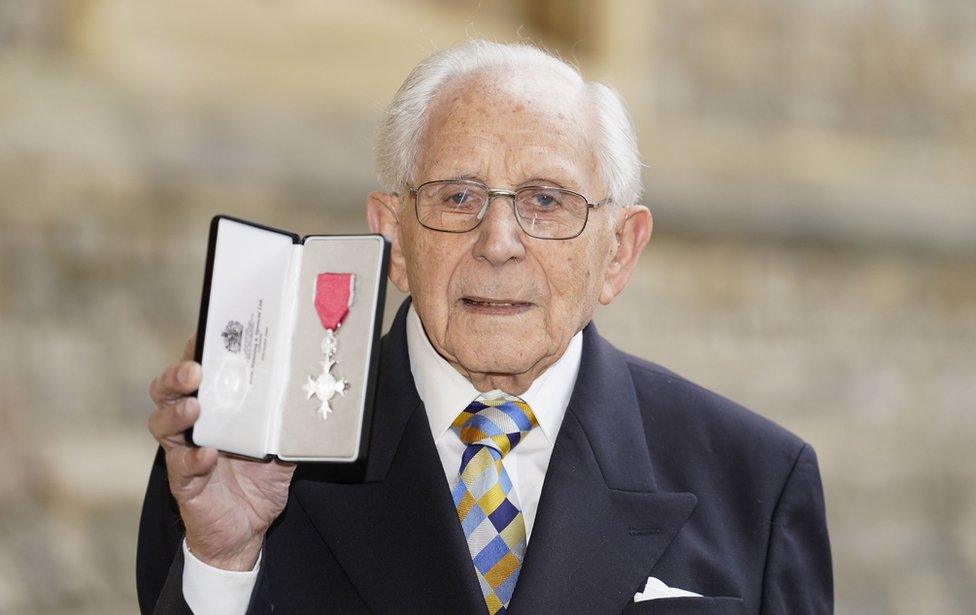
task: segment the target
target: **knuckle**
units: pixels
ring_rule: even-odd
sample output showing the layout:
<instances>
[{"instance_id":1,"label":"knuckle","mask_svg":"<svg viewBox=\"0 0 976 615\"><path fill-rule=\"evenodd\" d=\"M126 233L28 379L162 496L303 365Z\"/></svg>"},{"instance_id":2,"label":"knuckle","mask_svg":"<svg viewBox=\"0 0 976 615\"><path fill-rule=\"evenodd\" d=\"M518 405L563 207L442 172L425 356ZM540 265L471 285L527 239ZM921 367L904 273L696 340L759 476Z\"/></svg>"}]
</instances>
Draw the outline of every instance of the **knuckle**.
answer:
<instances>
[{"instance_id":1,"label":"knuckle","mask_svg":"<svg viewBox=\"0 0 976 615\"><path fill-rule=\"evenodd\" d=\"M178 429L177 423L179 414L176 405L171 406L161 406L154 411L150 418L150 429L154 436L159 440L169 439Z\"/></svg>"},{"instance_id":2,"label":"knuckle","mask_svg":"<svg viewBox=\"0 0 976 615\"><path fill-rule=\"evenodd\" d=\"M161 440L161 411L158 409L151 413L147 421L147 426L150 432L157 440Z\"/></svg>"},{"instance_id":3,"label":"knuckle","mask_svg":"<svg viewBox=\"0 0 976 615\"><path fill-rule=\"evenodd\" d=\"M170 390L174 389L177 382L177 373L180 367L181 363L174 363L167 367L163 375L163 381L165 384L166 389Z\"/></svg>"},{"instance_id":4,"label":"knuckle","mask_svg":"<svg viewBox=\"0 0 976 615\"><path fill-rule=\"evenodd\" d=\"M167 474L172 478L181 476L181 472L179 467L180 451L174 447L171 447L165 450L165 462L167 470ZM175 481L171 480L171 484Z\"/></svg>"},{"instance_id":5,"label":"knuckle","mask_svg":"<svg viewBox=\"0 0 976 615\"><path fill-rule=\"evenodd\" d=\"M184 477L190 474L189 461L188 456L191 451L190 447L182 446L176 446L172 448L173 470L179 476Z\"/></svg>"},{"instance_id":6,"label":"knuckle","mask_svg":"<svg viewBox=\"0 0 976 615\"><path fill-rule=\"evenodd\" d=\"M168 368L154 379L150 386L150 395L152 399L157 405L161 405L171 401L175 392L171 384L173 379L171 368Z\"/></svg>"}]
</instances>

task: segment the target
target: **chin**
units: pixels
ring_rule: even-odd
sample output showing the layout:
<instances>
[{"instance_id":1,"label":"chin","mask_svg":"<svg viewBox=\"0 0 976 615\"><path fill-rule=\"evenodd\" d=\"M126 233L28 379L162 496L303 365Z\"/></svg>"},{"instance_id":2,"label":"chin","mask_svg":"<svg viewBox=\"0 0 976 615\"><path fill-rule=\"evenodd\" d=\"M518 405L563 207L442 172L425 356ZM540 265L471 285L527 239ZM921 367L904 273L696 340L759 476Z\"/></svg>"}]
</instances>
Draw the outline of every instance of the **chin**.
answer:
<instances>
[{"instance_id":1,"label":"chin","mask_svg":"<svg viewBox=\"0 0 976 615\"><path fill-rule=\"evenodd\" d=\"M483 373L522 373L531 369L541 357L540 353L544 348L541 341L526 337L523 330L519 334L509 335L502 333L490 337L485 341L462 342L457 345L458 351L454 354L468 370ZM474 339L485 339L480 337Z\"/></svg>"},{"instance_id":2,"label":"chin","mask_svg":"<svg viewBox=\"0 0 976 615\"><path fill-rule=\"evenodd\" d=\"M519 316L474 314L460 311L452 315L445 332L445 347L468 370L483 373L520 373L530 370L550 349L550 341L545 326L545 322L537 308Z\"/></svg>"},{"instance_id":3,"label":"chin","mask_svg":"<svg viewBox=\"0 0 976 615\"><path fill-rule=\"evenodd\" d=\"M460 361L467 371L483 374L520 374L529 371L537 360L523 360L513 361L511 357L503 356L490 356L478 355L470 357L464 357L464 359L471 358L470 362L464 360Z\"/></svg>"}]
</instances>

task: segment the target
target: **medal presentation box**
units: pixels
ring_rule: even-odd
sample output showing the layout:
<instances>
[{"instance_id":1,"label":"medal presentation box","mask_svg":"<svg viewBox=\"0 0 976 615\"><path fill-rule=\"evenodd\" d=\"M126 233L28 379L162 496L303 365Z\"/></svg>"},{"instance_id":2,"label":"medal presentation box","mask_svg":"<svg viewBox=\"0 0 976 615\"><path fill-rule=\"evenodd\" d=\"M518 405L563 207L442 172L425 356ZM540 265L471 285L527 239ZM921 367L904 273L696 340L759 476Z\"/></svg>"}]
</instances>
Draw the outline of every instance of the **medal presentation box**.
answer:
<instances>
[{"instance_id":1,"label":"medal presentation box","mask_svg":"<svg viewBox=\"0 0 976 615\"><path fill-rule=\"evenodd\" d=\"M199 418L186 435L188 442L247 457L293 461L353 462L365 457L378 367L379 339L386 286L389 244L382 235L314 235L305 237L226 216L216 216L211 223L195 358L202 365L202 380L197 395L201 410Z\"/></svg>"}]
</instances>

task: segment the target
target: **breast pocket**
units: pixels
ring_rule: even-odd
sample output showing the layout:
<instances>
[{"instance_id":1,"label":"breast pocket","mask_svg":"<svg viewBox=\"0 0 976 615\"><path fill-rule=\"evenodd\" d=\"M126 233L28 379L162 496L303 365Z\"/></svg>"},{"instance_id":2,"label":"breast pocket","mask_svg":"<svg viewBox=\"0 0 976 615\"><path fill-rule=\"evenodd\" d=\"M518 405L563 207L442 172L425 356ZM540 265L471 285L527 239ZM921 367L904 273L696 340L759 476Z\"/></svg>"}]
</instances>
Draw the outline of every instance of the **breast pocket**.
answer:
<instances>
[{"instance_id":1,"label":"breast pocket","mask_svg":"<svg viewBox=\"0 0 976 615\"><path fill-rule=\"evenodd\" d=\"M743 602L741 598L733 597L680 597L678 598L666 598L651 600L630 604L623 610L621 615L741 615L743 611Z\"/></svg>"}]
</instances>

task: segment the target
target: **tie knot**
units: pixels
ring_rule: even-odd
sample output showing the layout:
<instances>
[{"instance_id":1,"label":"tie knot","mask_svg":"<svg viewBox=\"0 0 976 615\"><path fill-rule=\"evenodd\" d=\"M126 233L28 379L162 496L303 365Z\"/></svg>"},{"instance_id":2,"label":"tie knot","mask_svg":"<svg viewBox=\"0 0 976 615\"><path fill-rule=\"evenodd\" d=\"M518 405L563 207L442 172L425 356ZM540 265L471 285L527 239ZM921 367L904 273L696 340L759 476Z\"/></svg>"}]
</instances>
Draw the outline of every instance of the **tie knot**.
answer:
<instances>
[{"instance_id":1,"label":"tie knot","mask_svg":"<svg viewBox=\"0 0 976 615\"><path fill-rule=\"evenodd\" d=\"M537 424L536 417L527 403L517 397L505 394L497 397L489 397L481 396L466 407L452 423L452 428L466 445L480 445L487 446L499 452L503 458Z\"/></svg>"}]
</instances>

